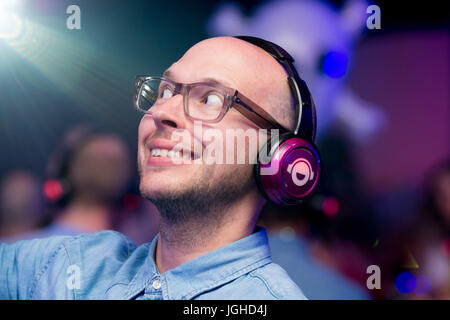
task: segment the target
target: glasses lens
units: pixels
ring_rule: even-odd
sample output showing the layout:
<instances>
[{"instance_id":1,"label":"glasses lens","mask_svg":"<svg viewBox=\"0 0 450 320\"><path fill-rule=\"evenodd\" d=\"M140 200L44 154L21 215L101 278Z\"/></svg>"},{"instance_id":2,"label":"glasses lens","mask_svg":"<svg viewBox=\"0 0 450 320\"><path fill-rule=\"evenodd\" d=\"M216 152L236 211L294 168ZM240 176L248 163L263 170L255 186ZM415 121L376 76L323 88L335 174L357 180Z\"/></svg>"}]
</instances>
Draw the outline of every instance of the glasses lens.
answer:
<instances>
[{"instance_id":1,"label":"glasses lens","mask_svg":"<svg viewBox=\"0 0 450 320\"><path fill-rule=\"evenodd\" d=\"M137 94L136 101L136 105L138 109L145 112L149 111L152 106L162 103L173 96L175 89L174 85L167 81L159 79L148 79L140 84L139 90Z\"/></svg>"},{"instance_id":2,"label":"glasses lens","mask_svg":"<svg viewBox=\"0 0 450 320\"><path fill-rule=\"evenodd\" d=\"M189 116L196 119L205 120L214 120L218 118L221 114L223 109L224 101L224 94L219 90L215 87L201 84L203 85L194 85L189 91L188 100L188 112Z\"/></svg>"}]
</instances>

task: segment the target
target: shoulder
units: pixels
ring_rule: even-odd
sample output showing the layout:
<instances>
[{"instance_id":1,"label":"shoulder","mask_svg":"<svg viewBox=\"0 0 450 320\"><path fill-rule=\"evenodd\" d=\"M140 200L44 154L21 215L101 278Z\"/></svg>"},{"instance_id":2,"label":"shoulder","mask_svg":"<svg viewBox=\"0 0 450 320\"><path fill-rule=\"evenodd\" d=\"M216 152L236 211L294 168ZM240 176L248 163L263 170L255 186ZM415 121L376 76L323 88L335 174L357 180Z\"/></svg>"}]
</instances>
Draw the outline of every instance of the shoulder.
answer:
<instances>
[{"instance_id":1,"label":"shoulder","mask_svg":"<svg viewBox=\"0 0 450 320\"><path fill-rule=\"evenodd\" d=\"M3 263L15 261L19 265L30 271L36 272L51 262L59 253L63 251L64 244L72 239L70 236L55 236L53 237L30 240L23 240L11 243L3 243L0 251Z\"/></svg>"},{"instance_id":2,"label":"shoulder","mask_svg":"<svg viewBox=\"0 0 450 320\"><path fill-rule=\"evenodd\" d=\"M42 253L46 252L53 253L66 247L67 248L76 243L81 245L82 249L91 249L99 247L108 246L112 248L123 250L126 254L130 254L136 247L136 244L126 236L116 231L108 230L90 234L86 234L58 236L54 236L25 239L18 241L4 241L9 245L17 250L19 250Z\"/></svg>"},{"instance_id":3,"label":"shoulder","mask_svg":"<svg viewBox=\"0 0 450 320\"><path fill-rule=\"evenodd\" d=\"M137 247L133 241L126 236L118 232L108 230L90 234L81 234L74 236L54 236L47 238L31 240L32 241L23 241L24 245L30 248L36 249L37 252L45 251L52 256L64 255L68 257L71 262L76 263L76 260L81 258L86 261L86 259L100 260L110 258L128 258Z\"/></svg>"},{"instance_id":4,"label":"shoulder","mask_svg":"<svg viewBox=\"0 0 450 320\"><path fill-rule=\"evenodd\" d=\"M60 241L57 251L53 254L54 258L47 262L46 267L42 269L42 273L37 282L34 298L49 298L62 299L72 298L79 299L100 298L104 297L105 292L115 275L119 271L136 249L136 244L126 236L116 231L102 231L91 234L82 234L71 237L63 237ZM67 290L67 281L71 279L78 279L80 286L69 286L73 291ZM53 289L47 285L51 282Z\"/></svg>"},{"instance_id":5,"label":"shoulder","mask_svg":"<svg viewBox=\"0 0 450 320\"><path fill-rule=\"evenodd\" d=\"M5 296L18 299L55 299L86 298L90 297L101 298L111 280L133 253L137 246L126 236L114 231L104 231L92 234L83 234L75 236L57 236L46 238L20 241L10 245L0 244L0 286L12 288ZM67 285L67 281L74 277L80 279L80 288ZM0 292L0 297L4 296Z\"/></svg>"},{"instance_id":6,"label":"shoulder","mask_svg":"<svg viewBox=\"0 0 450 320\"><path fill-rule=\"evenodd\" d=\"M276 264L271 262L248 273L242 275L232 281L221 286L214 290L208 292L196 299L222 299L245 300L302 300L307 299L299 287L291 280L286 271Z\"/></svg>"},{"instance_id":7,"label":"shoulder","mask_svg":"<svg viewBox=\"0 0 450 320\"><path fill-rule=\"evenodd\" d=\"M76 243L80 243L80 248L84 253L85 255L96 254L102 252L102 256L105 256L106 253L118 255L122 255L128 257L136 249L137 245L129 238L123 234L116 231L108 230L90 234L83 234L72 237L67 243L69 245ZM107 251L101 251L107 249Z\"/></svg>"},{"instance_id":8,"label":"shoulder","mask_svg":"<svg viewBox=\"0 0 450 320\"><path fill-rule=\"evenodd\" d=\"M80 265L83 272L85 281L103 277L109 277L117 272L130 257L138 246L130 239L126 236L118 232L108 230L90 234L82 234L71 238L64 243L65 250L71 265Z\"/></svg>"},{"instance_id":9,"label":"shoulder","mask_svg":"<svg viewBox=\"0 0 450 320\"><path fill-rule=\"evenodd\" d=\"M293 281L282 267L275 263L269 263L260 268L257 269L248 274L248 279L256 282L260 281L260 286L263 286L275 299L292 300L302 299L306 299L306 298L301 290Z\"/></svg>"}]
</instances>

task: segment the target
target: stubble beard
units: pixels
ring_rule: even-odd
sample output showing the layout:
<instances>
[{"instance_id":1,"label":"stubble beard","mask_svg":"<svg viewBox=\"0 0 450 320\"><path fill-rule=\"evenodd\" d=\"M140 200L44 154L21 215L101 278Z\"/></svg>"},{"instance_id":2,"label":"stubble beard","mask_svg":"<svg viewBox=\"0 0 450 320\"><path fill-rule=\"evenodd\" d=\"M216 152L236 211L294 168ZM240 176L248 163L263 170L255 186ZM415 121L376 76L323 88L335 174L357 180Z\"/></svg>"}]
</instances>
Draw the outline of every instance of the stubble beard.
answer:
<instances>
[{"instance_id":1,"label":"stubble beard","mask_svg":"<svg viewBox=\"0 0 450 320\"><path fill-rule=\"evenodd\" d=\"M146 182L140 169L141 184L140 189L142 196L152 202L158 209L161 216L160 235L168 242L182 243L187 247L195 246L205 242L229 217L225 214L230 206L238 201L254 187L254 180L251 167L242 165L232 166L216 175L213 167L204 165L200 174L186 183L174 181L174 188L169 190L148 191L145 185Z\"/></svg>"}]
</instances>

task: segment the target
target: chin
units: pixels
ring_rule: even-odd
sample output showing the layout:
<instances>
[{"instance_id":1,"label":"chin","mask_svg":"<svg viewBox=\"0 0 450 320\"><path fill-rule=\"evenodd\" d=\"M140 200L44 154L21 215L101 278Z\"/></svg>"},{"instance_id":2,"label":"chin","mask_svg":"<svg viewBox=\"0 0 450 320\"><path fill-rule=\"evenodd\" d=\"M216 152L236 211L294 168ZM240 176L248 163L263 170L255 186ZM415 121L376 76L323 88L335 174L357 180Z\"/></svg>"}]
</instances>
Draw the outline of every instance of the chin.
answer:
<instances>
[{"instance_id":1,"label":"chin","mask_svg":"<svg viewBox=\"0 0 450 320\"><path fill-rule=\"evenodd\" d=\"M140 190L143 195L150 195L159 192L169 190L173 188L173 184L166 180L157 178L153 178L151 175L147 175L149 176L142 177L140 183Z\"/></svg>"},{"instance_id":2,"label":"chin","mask_svg":"<svg viewBox=\"0 0 450 320\"><path fill-rule=\"evenodd\" d=\"M186 184L185 180L179 174L175 174L167 172L156 171L154 172L147 172L141 177L140 186L140 190L142 197L147 198L158 197L158 195L166 195L180 189L180 185L184 185Z\"/></svg>"}]
</instances>

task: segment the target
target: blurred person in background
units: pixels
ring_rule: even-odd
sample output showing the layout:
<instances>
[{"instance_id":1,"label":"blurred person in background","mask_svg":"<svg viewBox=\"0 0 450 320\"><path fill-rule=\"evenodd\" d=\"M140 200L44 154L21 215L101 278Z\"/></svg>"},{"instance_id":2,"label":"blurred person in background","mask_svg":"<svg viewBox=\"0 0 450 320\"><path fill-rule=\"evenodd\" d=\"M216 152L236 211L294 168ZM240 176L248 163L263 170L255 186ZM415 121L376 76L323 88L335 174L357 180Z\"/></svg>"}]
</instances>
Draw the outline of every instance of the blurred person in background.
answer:
<instances>
[{"instance_id":1,"label":"blurred person in background","mask_svg":"<svg viewBox=\"0 0 450 320\"><path fill-rule=\"evenodd\" d=\"M52 222L43 229L16 237L12 237L2 240L7 243L25 239L41 238L58 235L75 235L83 233L91 233L103 230L116 228L120 221L118 206L124 195L131 179L131 158L126 144L119 136L89 125L82 125L71 130L67 133L62 142L50 159L47 170L48 178L44 186L45 197L52 203Z\"/></svg>"},{"instance_id":2,"label":"blurred person in background","mask_svg":"<svg viewBox=\"0 0 450 320\"><path fill-rule=\"evenodd\" d=\"M32 174L24 170L15 170L8 173L2 180L0 188L0 237L16 237L40 228L43 221L43 199L41 189L41 184L37 178Z\"/></svg>"},{"instance_id":3,"label":"blurred person in background","mask_svg":"<svg viewBox=\"0 0 450 320\"><path fill-rule=\"evenodd\" d=\"M321 151L323 172L317 192L305 203L307 208L305 211L311 231L311 249L316 259L351 279L366 291L367 266L371 265L369 252L383 228L383 222L375 210L366 190L360 165L353 151L356 143L344 133L339 125L333 125L329 132L320 138L318 144Z\"/></svg>"},{"instance_id":4,"label":"blurred person in background","mask_svg":"<svg viewBox=\"0 0 450 320\"><path fill-rule=\"evenodd\" d=\"M315 251L316 246L315 241L311 236L311 226L308 222L306 211L311 211L306 205L297 206L286 208L275 207L274 205L266 205L261 214L261 224L267 228L272 257L273 261L283 267L294 281L303 291L308 298L314 300L365 300L371 298L369 292L356 282L341 272L336 265L326 263L317 259Z\"/></svg>"},{"instance_id":5,"label":"blurred person in background","mask_svg":"<svg viewBox=\"0 0 450 320\"><path fill-rule=\"evenodd\" d=\"M418 189L416 209L408 211L411 218L403 222L401 228L388 228L380 241L380 244L373 253L382 271L382 297L386 299L450 299L450 161L447 160L435 166L426 176L421 192Z\"/></svg>"},{"instance_id":6,"label":"blurred person in background","mask_svg":"<svg viewBox=\"0 0 450 320\"><path fill-rule=\"evenodd\" d=\"M422 208L410 237L412 241L412 246L411 250L415 257L419 266L417 272L429 278L429 284L430 288L424 288L423 297L433 299L450 299L450 158L444 162L436 166L426 178L423 203ZM429 289L429 293L425 292Z\"/></svg>"},{"instance_id":7,"label":"blurred person in background","mask_svg":"<svg viewBox=\"0 0 450 320\"><path fill-rule=\"evenodd\" d=\"M448 239L450 236L450 159L436 168L433 173L429 176L425 193L425 197L423 213L425 214L424 219L428 219L431 225L436 228L436 233L440 239Z\"/></svg>"},{"instance_id":8,"label":"blurred person in background","mask_svg":"<svg viewBox=\"0 0 450 320\"><path fill-rule=\"evenodd\" d=\"M149 201L133 193L134 194L127 194L124 199L124 210L120 213L121 221L117 229L120 232L126 235L138 245L151 242L158 232L159 230L159 212L155 205Z\"/></svg>"}]
</instances>

